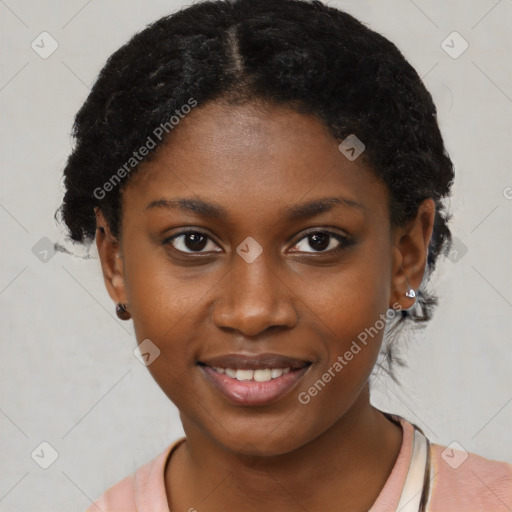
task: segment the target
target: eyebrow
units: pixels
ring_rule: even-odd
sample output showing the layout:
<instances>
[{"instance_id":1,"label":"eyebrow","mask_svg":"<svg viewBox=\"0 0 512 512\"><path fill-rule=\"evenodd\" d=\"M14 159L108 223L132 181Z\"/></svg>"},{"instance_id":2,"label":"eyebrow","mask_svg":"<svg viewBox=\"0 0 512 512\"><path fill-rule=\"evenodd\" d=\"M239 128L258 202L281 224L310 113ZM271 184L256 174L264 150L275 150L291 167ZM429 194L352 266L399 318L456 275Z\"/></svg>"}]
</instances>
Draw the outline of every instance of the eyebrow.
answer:
<instances>
[{"instance_id":1,"label":"eyebrow","mask_svg":"<svg viewBox=\"0 0 512 512\"><path fill-rule=\"evenodd\" d=\"M212 218L224 220L228 218L228 212L222 206L199 199L186 198L170 199L166 199L162 198L151 202L146 206L145 211L157 208L163 208L173 210L180 210L186 212L192 212L204 218ZM317 215L331 210L337 205L359 209L362 211L366 210L361 203L346 198L338 197L328 197L285 208L282 213L285 219L291 221L295 221Z\"/></svg>"}]
</instances>

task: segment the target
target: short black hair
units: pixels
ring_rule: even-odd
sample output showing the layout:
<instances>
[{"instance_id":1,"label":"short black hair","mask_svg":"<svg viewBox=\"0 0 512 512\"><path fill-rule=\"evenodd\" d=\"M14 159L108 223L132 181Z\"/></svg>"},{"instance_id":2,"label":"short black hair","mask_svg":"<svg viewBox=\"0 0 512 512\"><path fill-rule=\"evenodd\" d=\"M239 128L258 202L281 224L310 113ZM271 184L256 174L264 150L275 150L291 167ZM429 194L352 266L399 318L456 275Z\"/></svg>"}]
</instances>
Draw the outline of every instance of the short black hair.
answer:
<instances>
[{"instance_id":1,"label":"short black hair","mask_svg":"<svg viewBox=\"0 0 512 512\"><path fill-rule=\"evenodd\" d=\"M236 102L264 101L314 115L340 140L354 133L365 145L364 159L377 176L384 181L389 191L390 225L401 226L414 217L422 201L431 197L436 203L436 214L432 238L429 248L425 278L413 309L401 311L392 331L405 320L424 322L430 319L438 299L424 287L440 253L448 251L451 240L448 219L442 200L449 195L454 176L453 165L446 151L438 125L435 105L423 82L395 45L348 14L317 1L299 0L216 0L200 2L156 21L134 36L108 59L85 102L77 114L73 127L74 147L64 170L65 195L59 211L73 241L87 244L94 240L96 225L94 209L100 207L114 236L120 236L121 189L137 171L137 166L106 194L95 194L145 143L158 127L164 124L192 98L200 104L217 100ZM392 347L389 342L386 354L389 363L393 362Z\"/></svg>"}]
</instances>

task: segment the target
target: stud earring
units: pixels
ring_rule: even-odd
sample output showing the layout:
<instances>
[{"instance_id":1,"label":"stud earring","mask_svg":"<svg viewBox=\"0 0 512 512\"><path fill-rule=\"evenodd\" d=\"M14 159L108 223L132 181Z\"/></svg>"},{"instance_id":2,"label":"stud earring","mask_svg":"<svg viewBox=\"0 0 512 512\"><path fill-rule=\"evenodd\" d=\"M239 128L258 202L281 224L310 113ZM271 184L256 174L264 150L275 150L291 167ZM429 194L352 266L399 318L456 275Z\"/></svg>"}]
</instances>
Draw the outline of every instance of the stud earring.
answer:
<instances>
[{"instance_id":1,"label":"stud earring","mask_svg":"<svg viewBox=\"0 0 512 512\"><path fill-rule=\"evenodd\" d=\"M127 309L125 304L119 303L116 306L116 313L119 319L124 320L128 320L132 317Z\"/></svg>"},{"instance_id":2,"label":"stud earring","mask_svg":"<svg viewBox=\"0 0 512 512\"><path fill-rule=\"evenodd\" d=\"M408 289L405 293L405 296L409 298L416 298L416 293L414 289L412 288L408 278L406 277Z\"/></svg>"}]
</instances>

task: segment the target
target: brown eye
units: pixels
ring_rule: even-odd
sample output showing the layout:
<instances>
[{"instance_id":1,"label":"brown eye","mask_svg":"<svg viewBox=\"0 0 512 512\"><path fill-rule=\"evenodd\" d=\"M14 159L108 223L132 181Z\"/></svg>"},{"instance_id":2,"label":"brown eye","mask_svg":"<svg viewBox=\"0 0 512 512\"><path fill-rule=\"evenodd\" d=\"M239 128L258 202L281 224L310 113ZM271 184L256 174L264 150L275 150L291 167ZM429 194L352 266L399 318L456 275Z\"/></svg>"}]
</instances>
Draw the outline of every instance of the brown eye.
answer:
<instances>
[{"instance_id":1,"label":"brown eye","mask_svg":"<svg viewBox=\"0 0 512 512\"><path fill-rule=\"evenodd\" d=\"M340 234L327 231L316 231L309 234L298 242L294 247L293 252L307 252L311 253L320 252L328 252L340 250L349 245L350 241L348 238ZM314 250L308 250L308 247L312 249Z\"/></svg>"},{"instance_id":2,"label":"brown eye","mask_svg":"<svg viewBox=\"0 0 512 512\"><path fill-rule=\"evenodd\" d=\"M177 234L171 237L164 242L164 244L169 244L173 246L173 248L180 252L190 253L199 252L208 252L215 249L216 245L205 233L194 231L188 231ZM209 251L204 251L205 248L209 247L210 243L210 247Z\"/></svg>"},{"instance_id":3,"label":"brown eye","mask_svg":"<svg viewBox=\"0 0 512 512\"><path fill-rule=\"evenodd\" d=\"M308 235L308 242L310 246L317 251L323 251L329 246L331 235L324 233L315 233L317 234Z\"/></svg>"}]
</instances>

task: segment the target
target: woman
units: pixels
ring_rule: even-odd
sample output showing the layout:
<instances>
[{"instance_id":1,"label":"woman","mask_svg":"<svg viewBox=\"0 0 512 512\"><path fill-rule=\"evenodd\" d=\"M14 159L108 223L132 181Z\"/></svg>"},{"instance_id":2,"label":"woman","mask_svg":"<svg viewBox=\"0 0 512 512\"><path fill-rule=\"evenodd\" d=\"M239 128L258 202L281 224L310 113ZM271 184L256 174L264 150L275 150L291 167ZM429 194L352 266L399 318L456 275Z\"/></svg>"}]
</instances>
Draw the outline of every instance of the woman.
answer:
<instances>
[{"instance_id":1,"label":"woman","mask_svg":"<svg viewBox=\"0 0 512 512\"><path fill-rule=\"evenodd\" d=\"M435 106L418 76L394 45L347 14L319 2L234 0L200 3L154 22L110 57L75 121L76 144L64 171L66 192L61 211L73 241L97 244L105 282L120 318L133 321L141 356L158 384L179 410L186 437L170 445L161 455L109 489L87 510L273 510L400 511L419 510L507 510L512 508L512 465L430 443L418 427L400 417L383 412L371 406L368 379L382 349L392 365L394 336L404 324L429 320L436 300L423 288L440 254L449 249L450 233L442 200L448 196L454 175L437 123Z\"/></svg>"}]
</instances>

